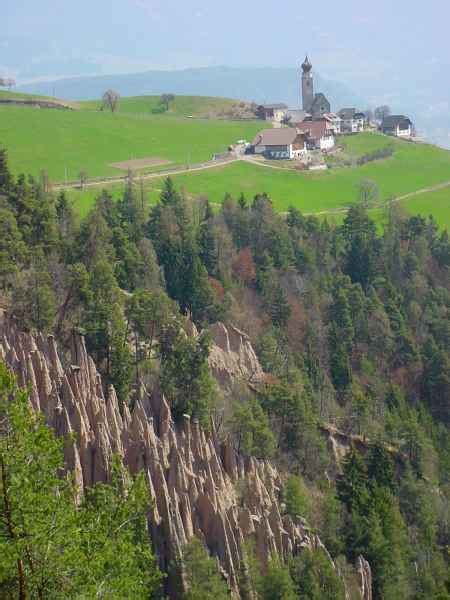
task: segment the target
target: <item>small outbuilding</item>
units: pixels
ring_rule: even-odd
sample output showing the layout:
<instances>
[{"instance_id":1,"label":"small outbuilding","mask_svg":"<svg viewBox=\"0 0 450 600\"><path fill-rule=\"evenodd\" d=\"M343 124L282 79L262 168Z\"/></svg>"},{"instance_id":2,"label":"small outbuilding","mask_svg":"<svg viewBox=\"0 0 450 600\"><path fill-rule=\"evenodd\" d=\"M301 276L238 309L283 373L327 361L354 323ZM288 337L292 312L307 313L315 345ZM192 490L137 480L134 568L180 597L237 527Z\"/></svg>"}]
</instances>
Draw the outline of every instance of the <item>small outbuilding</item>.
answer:
<instances>
[{"instance_id":1,"label":"small outbuilding","mask_svg":"<svg viewBox=\"0 0 450 600\"><path fill-rule=\"evenodd\" d=\"M396 137L409 138L413 135L413 125L411 120L407 117L403 115L391 115L384 118L381 124L380 129L384 134L396 136Z\"/></svg>"},{"instance_id":2,"label":"small outbuilding","mask_svg":"<svg viewBox=\"0 0 450 600\"><path fill-rule=\"evenodd\" d=\"M337 113L341 120L341 133L357 133L363 131L365 127L367 119L365 114L359 111L355 108L344 108Z\"/></svg>"},{"instance_id":3,"label":"small outbuilding","mask_svg":"<svg viewBox=\"0 0 450 600\"><path fill-rule=\"evenodd\" d=\"M274 104L259 105L257 108L257 113L260 118L270 121L281 122L283 119L288 108L286 104L282 103L276 103Z\"/></svg>"}]
</instances>

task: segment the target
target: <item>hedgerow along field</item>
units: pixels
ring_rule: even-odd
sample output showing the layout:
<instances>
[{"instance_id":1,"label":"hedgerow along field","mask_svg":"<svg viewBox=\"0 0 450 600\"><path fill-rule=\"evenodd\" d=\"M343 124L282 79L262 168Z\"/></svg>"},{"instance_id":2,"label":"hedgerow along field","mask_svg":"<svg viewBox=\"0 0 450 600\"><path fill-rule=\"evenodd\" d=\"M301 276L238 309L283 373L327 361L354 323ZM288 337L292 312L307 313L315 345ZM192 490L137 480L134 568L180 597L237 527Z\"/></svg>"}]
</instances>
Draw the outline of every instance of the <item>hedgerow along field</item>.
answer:
<instances>
[{"instance_id":1,"label":"hedgerow along field","mask_svg":"<svg viewBox=\"0 0 450 600\"><path fill-rule=\"evenodd\" d=\"M78 180L80 171L85 171L89 177L122 175L123 171L114 168L110 164L131 159L148 158L161 159L177 165L187 165L211 160L213 154L224 152L230 144L240 139L252 140L261 127L261 123L256 121L231 121L223 119L187 118L193 113L200 114L203 110L228 106L231 101L202 99L194 112L195 99L189 97L184 104L180 98L175 105L179 113L151 114L151 107L146 114L140 112L146 104L147 100L130 99L129 104L124 98L118 113L95 110L93 104L78 103L81 110L68 111L20 106L0 106L0 142L7 148L12 170L16 173L23 172L38 176L42 170L46 170L51 181ZM155 106L157 100L153 99L149 106ZM188 115L181 116L184 109Z\"/></svg>"}]
</instances>

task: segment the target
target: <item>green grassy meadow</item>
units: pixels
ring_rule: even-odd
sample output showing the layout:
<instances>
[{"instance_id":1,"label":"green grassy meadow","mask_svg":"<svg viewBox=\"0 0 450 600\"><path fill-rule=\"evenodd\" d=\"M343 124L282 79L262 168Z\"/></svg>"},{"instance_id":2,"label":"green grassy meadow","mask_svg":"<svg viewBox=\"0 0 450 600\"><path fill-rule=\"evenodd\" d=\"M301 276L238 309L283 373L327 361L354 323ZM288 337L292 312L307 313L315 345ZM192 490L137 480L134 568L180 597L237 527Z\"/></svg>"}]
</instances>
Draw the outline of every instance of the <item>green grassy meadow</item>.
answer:
<instances>
[{"instance_id":1,"label":"green grassy meadow","mask_svg":"<svg viewBox=\"0 0 450 600\"><path fill-rule=\"evenodd\" d=\"M174 176L175 182L192 194L205 194L214 202L221 202L225 191L237 196L241 191L250 197L259 192L265 192L269 194L278 210L285 211L292 203L305 212L319 212L342 208L358 199L358 184L364 179L370 179L376 182L380 191L380 200L383 201L450 180L450 152L431 145L395 141L395 153L391 158L371 162L359 167L332 169L320 172L300 172L267 168L243 162L235 163L214 170ZM364 134L366 138L371 135L378 140L379 136L375 134Z\"/></svg>"},{"instance_id":2,"label":"green grassy meadow","mask_svg":"<svg viewBox=\"0 0 450 600\"><path fill-rule=\"evenodd\" d=\"M418 195L400 202L401 207L410 214L420 214L426 216L432 215L440 226L444 227L450 230L450 185L449 187L439 190Z\"/></svg>"},{"instance_id":3,"label":"green grassy meadow","mask_svg":"<svg viewBox=\"0 0 450 600\"><path fill-rule=\"evenodd\" d=\"M170 114L156 115L144 115L120 112L113 114L109 112L89 110L69 111L18 106L0 106L0 141L8 150L11 167L14 173L24 172L38 176L41 170L46 169L52 181L63 181L67 172L68 180L76 180L81 170L85 170L89 177L121 175L124 171L111 167L111 163L140 158L157 158L184 165L209 160L213 154L225 151L229 144L241 138L252 139L262 125L258 122L191 119Z\"/></svg>"},{"instance_id":4,"label":"green grassy meadow","mask_svg":"<svg viewBox=\"0 0 450 600\"><path fill-rule=\"evenodd\" d=\"M69 111L18 106L0 106L0 143L7 148L13 173L30 173L37 176L44 168L52 181L77 180L82 169L91 177L122 175L123 171L112 167L111 163L141 158L151 158L170 161L172 166L183 166L208 160L214 154L225 150L229 144L241 138L251 139L265 125L257 121L230 121L203 117L229 109L236 101L218 98L179 96L171 103L169 112L156 115L150 111L159 103L159 96L122 98L117 114L99 110L99 101L77 103L81 110ZM339 139L343 154L348 157L356 157L390 146L395 150L393 156L354 167L336 167L320 172L302 172L291 169L270 168L243 161L203 171L172 175L176 184L191 196L205 195L218 206L227 192L236 197L242 192L250 199L257 193L266 192L272 199L276 210L285 211L293 204L306 213L324 214L339 220L339 212L358 199L358 186L364 178L377 182L380 193L378 205L382 206L387 200L450 181L450 152L428 144L416 144L372 133L364 133ZM448 225L450 217L449 194L447 189L410 198L400 203L409 212L432 213L442 225ZM95 187L69 191L78 213L83 216L88 212L101 188ZM161 178L145 180L145 190L151 202L155 201L162 186ZM1 91L0 95L8 97L27 97L24 95ZM114 195L121 194L122 185L111 186ZM272 166L281 166L273 161Z\"/></svg>"},{"instance_id":5,"label":"green grassy meadow","mask_svg":"<svg viewBox=\"0 0 450 600\"><path fill-rule=\"evenodd\" d=\"M390 158L372 162L360 167L333 169L324 172L308 173L285 169L273 169L242 161L214 169L172 176L176 184L191 196L207 195L213 204L220 204L226 192L236 197L242 192L250 199L257 193L265 192L271 197L276 209L284 212L293 204L305 213L322 214L339 223L343 215L338 213L358 199L358 184L364 179L371 179L377 182L380 190L380 205L391 199L450 180L450 152L425 144L415 144L386 138L377 134L363 134L359 140L357 135L347 139L352 143L352 152L363 152L365 148L374 149L375 144L386 143L395 144L395 154ZM450 217L450 187L436 192L429 192L400 201L402 208L408 213L433 214L440 225L449 227ZM92 188L83 192L73 191L72 195L79 214L86 214L100 189ZM146 192L151 202L156 201L163 182L158 178L144 181ZM384 217L384 209L380 207L372 210L373 216L380 224ZM121 194L122 185L112 187L113 194Z\"/></svg>"},{"instance_id":6,"label":"green grassy meadow","mask_svg":"<svg viewBox=\"0 0 450 600\"><path fill-rule=\"evenodd\" d=\"M356 157L389 147L394 146L398 141L378 133L366 132L360 134L345 136L339 138L339 144L342 146L345 153L350 155Z\"/></svg>"}]
</instances>

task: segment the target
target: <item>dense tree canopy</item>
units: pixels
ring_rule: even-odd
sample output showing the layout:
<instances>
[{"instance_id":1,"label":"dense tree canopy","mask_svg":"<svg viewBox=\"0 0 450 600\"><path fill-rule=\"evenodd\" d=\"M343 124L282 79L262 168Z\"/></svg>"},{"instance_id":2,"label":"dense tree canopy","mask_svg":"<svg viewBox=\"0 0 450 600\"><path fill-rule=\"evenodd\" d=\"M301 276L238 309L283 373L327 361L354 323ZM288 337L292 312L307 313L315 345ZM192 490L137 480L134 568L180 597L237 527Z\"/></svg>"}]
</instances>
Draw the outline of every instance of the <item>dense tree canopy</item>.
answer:
<instances>
[{"instance_id":1,"label":"dense tree canopy","mask_svg":"<svg viewBox=\"0 0 450 600\"><path fill-rule=\"evenodd\" d=\"M42 181L9 173L6 152L0 149L0 291L2 302L26 329L55 333L63 349L68 347L73 329L85 334L87 346L103 377L106 392L113 383L123 404L132 406L143 385L156 386L164 392L177 420L187 414L231 437L239 452L277 461L293 478L278 494L286 494L288 515L302 510L303 495L316 499L309 515L345 569L361 554L373 565L375 599L406 598L448 598L449 496L450 352L450 244L447 231L440 231L433 219L401 214L395 204L390 205L382 233L371 219L364 199L350 208L340 226L290 208L287 215L275 214L269 195L260 193L254 199L226 197L217 211L205 198L190 199L167 178L158 203L150 206L130 172L120 200L105 191L100 192L90 213L80 220L64 192L55 196ZM209 324L221 320L248 333L265 373L256 386L252 376L233 388L224 402L218 394L209 369ZM270 598L279 589L294 590L298 597L340 597L341 591L321 555L306 555L293 567L274 563L263 589ZM324 438L334 428L356 444L343 461L341 477ZM115 491L98 489L84 513L67 511L68 519L90 514L93 503L102 511ZM18 585L16 546L5 563L5 585ZM63 498L70 495L70 486L61 482ZM28 568L27 557L20 554L23 569ZM36 585L27 571L27 585ZM55 507L55 518L66 518Z\"/></svg>"}]
</instances>

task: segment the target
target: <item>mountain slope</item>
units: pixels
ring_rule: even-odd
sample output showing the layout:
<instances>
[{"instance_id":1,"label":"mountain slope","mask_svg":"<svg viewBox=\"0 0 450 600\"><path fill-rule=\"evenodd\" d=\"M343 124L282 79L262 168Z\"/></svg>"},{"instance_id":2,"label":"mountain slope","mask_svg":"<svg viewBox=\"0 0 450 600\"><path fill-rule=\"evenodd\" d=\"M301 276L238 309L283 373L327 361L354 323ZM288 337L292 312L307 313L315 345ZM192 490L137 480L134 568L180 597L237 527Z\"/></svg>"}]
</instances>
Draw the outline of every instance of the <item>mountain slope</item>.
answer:
<instances>
[{"instance_id":1,"label":"mountain slope","mask_svg":"<svg viewBox=\"0 0 450 600\"><path fill-rule=\"evenodd\" d=\"M299 70L292 68L257 68L210 67L173 71L151 71L140 73L117 75L71 78L25 85L18 87L22 91L43 94L55 90L59 97L71 99L98 99L107 88L114 88L123 96L170 93L188 95L217 96L262 102L282 101L294 106L299 106ZM364 106L365 102L359 95L339 82L325 80L316 74L315 79L316 90L321 91L328 95L335 110L345 105L353 105Z\"/></svg>"}]
</instances>

